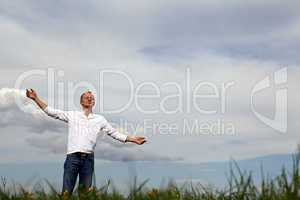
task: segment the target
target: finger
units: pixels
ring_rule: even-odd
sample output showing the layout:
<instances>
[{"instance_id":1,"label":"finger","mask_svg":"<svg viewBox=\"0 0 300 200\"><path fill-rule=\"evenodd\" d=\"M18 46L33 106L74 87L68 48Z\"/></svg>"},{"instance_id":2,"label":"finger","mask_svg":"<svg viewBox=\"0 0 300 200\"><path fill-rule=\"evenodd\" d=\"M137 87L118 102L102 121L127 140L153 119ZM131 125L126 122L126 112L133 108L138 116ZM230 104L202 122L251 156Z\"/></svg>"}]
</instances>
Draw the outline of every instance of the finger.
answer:
<instances>
[{"instance_id":1,"label":"finger","mask_svg":"<svg viewBox=\"0 0 300 200\"><path fill-rule=\"evenodd\" d=\"M141 145L142 144L146 142L146 140L142 139L144 140L140 140Z\"/></svg>"}]
</instances>

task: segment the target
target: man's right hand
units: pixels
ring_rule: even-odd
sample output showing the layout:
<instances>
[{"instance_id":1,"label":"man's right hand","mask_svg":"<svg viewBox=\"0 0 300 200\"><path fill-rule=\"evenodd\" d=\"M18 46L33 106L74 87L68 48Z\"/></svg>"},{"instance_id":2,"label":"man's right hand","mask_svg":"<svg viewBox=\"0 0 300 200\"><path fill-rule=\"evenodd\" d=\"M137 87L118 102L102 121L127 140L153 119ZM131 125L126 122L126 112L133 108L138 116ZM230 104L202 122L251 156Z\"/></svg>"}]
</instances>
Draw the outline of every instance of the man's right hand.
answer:
<instances>
[{"instance_id":1,"label":"man's right hand","mask_svg":"<svg viewBox=\"0 0 300 200\"><path fill-rule=\"evenodd\" d=\"M32 89L26 89L26 96L31 99L34 100L38 99L37 98L37 93Z\"/></svg>"},{"instance_id":2,"label":"man's right hand","mask_svg":"<svg viewBox=\"0 0 300 200\"><path fill-rule=\"evenodd\" d=\"M44 101L39 98L38 97L36 92L32 89L26 89L26 96L31 99L43 110L47 107L47 105Z\"/></svg>"}]
</instances>

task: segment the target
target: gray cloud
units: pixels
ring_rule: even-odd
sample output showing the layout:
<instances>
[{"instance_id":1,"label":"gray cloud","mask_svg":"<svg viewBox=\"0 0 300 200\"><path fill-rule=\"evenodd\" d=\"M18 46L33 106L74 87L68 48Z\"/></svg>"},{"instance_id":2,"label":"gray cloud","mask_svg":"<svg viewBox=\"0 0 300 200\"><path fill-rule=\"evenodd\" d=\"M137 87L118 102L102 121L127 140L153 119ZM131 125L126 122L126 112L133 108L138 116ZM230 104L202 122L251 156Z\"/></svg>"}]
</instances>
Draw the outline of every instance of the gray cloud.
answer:
<instances>
[{"instance_id":1,"label":"gray cloud","mask_svg":"<svg viewBox=\"0 0 300 200\"><path fill-rule=\"evenodd\" d=\"M192 113L180 113L172 115L165 115L160 112L156 115L142 115L133 107L117 116L109 116L116 121L121 116L134 122L141 121L145 118L150 118L159 123L169 122L179 124L185 118L190 119L213 120L221 118L235 123L238 131L235 139L241 141L250 141L247 146L239 142L233 142L227 137L182 137L178 136L166 137L157 134L151 138L151 142L143 147L144 152L163 152L170 157L179 155L194 161L227 159L231 153L242 158L276 152L286 153L294 150L291 145L297 138L299 107L298 83L299 75L299 66L289 67L289 133L284 137L275 138L276 133L254 117L249 108L249 97L252 87L260 80L286 64L299 64L299 25L298 2L293 0L283 1L270 0L262 1L240 1L230 0L225 2L215 1L174 1L168 0L161 2L120 3L115 1L106 2L98 1L73 2L69 1L28 1L24 2L0 1L0 20L1 44L0 49L1 85L6 86L23 71L57 65L56 69L65 71L66 76L58 80L78 82L96 80L96 73L103 68L123 70L131 76L136 84L146 81L156 82L160 86L169 81L177 82L184 87L184 67L190 66L192 71L192 85L204 80L218 83L234 80L237 84L228 94L228 112L224 115L202 116L192 109ZM49 132L66 132L65 124L48 118L44 119L20 111L12 105L11 107L1 107L1 113L4 117L0 120L1 126L7 133L11 132L17 135L15 127L20 125L27 132L43 133L43 137ZM117 78L106 80L105 102L115 108L122 103L127 101L128 90L123 89L126 85ZM270 89L268 95L261 96L256 103L265 111L273 110L272 99L274 90ZM47 89L41 84L45 81L34 77L24 83L24 87L30 85L46 93ZM157 106L160 100L144 103L145 106ZM110 146L117 148L123 145L106 140ZM217 106L211 100L206 104L202 101L201 106ZM132 150L131 145L126 145L120 149ZM132 156L124 156L120 159L129 160ZM168 106L173 106L173 102L168 102ZM52 98L60 97L60 93ZM155 129L149 131L155 133ZM271 143L272 149L268 148Z\"/></svg>"},{"instance_id":2,"label":"gray cloud","mask_svg":"<svg viewBox=\"0 0 300 200\"><path fill-rule=\"evenodd\" d=\"M49 152L57 154L61 154L66 152L66 146L67 142L65 137L56 135L55 136L51 136L41 137L42 136L36 137L30 137L25 140L28 142L29 146L30 145L37 148L38 149L43 151L44 152Z\"/></svg>"},{"instance_id":3,"label":"gray cloud","mask_svg":"<svg viewBox=\"0 0 300 200\"><path fill-rule=\"evenodd\" d=\"M194 5L192 8L189 4L174 6L170 6L163 9L157 16L156 37L158 41L156 45L146 46L140 49L140 52L151 59L160 61L181 60L181 59L188 60L195 56L205 52L227 56L233 58L241 58L263 60L269 60L291 64L299 63L299 59L296 53L299 49L299 45L300 37L293 35L292 28L300 22L300 16L297 10L299 6L299 2L293 1L287 1L283 2L275 1L265 1L262 3L244 1L239 3L233 4L229 3L225 5L221 4L205 5Z\"/></svg>"},{"instance_id":4,"label":"gray cloud","mask_svg":"<svg viewBox=\"0 0 300 200\"><path fill-rule=\"evenodd\" d=\"M278 32L288 28L292 24L299 21L299 13L296 11L299 6L299 2L291 0L283 2L281 1L271 1L259 2L254 1L234 2L215 4L205 4L198 2L175 3L171 1L166 1L165 5L153 3L144 7L140 7L138 14L139 18L132 16L131 10L135 5L127 4L121 8L112 3L101 1L93 1L91 0L84 3L63 1L51 2L28 1L21 6L15 3L7 1L2 2L1 10L2 16L12 19L17 23L36 34L41 31L40 35L52 33L57 37L64 35L68 37L79 37L91 31L108 31L117 35L121 32L125 39L134 40L133 35L128 34L128 30L136 36L147 31L152 29L150 39L157 39L157 42L182 42L186 41L188 45L193 45L192 41L205 46L205 42L216 44L223 41L229 41L240 40L246 37L250 40L254 36L259 36L265 38L271 33ZM130 26L130 30L123 25ZM113 15L108 11L114 11Z\"/></svg>"},{"instance_id":5,"label":"gray cloud","mask_svg":"<svg viewBox=\"0 0 300 200\"><path fill-rule=\"evenodd\" d=\"M104 61L110 56L104 52L114 52L115 57L121 56L127 51L131 52L130 55L140 54L153 61L174 63L179 60L189 60L193 57L206 52L236 58L270 60L285 64L299 64L299 59L297 55L300 39L298 34L293 32L300 23L300 16L298 12L299 2L291 0L285 1L242 1L232 1L224 3L188 1L184 3L167 1L162 4L153 3L137 4L128 4L120 6L113 1L109 2L88 0L84 3L64 1L45 2L31 1L21 4L8 1L1 1L0 11L4 21L9 21L25 33L22 43L27 44L32 51L38 47L40 43L47 44L43 53L48 55L47 48L56 48L56 51L68 52L65 56L79 63L87 62L91 60ZM10 57L7 45L3 45L2 59L8 62ZM48 62L60 63L69 62L57 56L51 55L55 58ZM40 55L36 61L47 61L46 55ZM32 45L32 38L38 38L39 42ZM137 9L135 15L131 14L133 9ZM24 61L30 60L26 55ZM81 59L76 60L79 55Z\"/></svg>"},{"instance_id":6,"label":"gray cloud","mask_svg":"<svg viewBox=\"0 0 300 200\"><path fill-rule=\"evenodd\" d=\"M0 124L2 128L7 127L20 126L26 128L28 132L37 133L41 134L47 131L56 132L63 132L66 128L65 124L56 122L57 121L50 118L44 113L35 106L33 102L25 96L25 91L16 89L4 88L0 88L0 115L1 113ZM20 103L20 107L18 106L17 101L21 102Z\"/></svg>"},{"instance_id":7,"label":"gray cloud","mask_svg":"<svg viewBox=\"0 0 300 200\"><path fill-rule=\"evenodd\" d=\"M115 142L108 142L113 139L105 139L101 138L101 141L99 138L95 151L95 158L99 159L111 161L121 161L125 162L130 161L178 161L183 159L179 157L170 157L166 156L156 155L152 153L148 153L139 148L134 148L132 145L124 144L121 145L111 144ZM47 152L51 152L57 154L64 154L66 151L66 137L59 135L54 136L50 136L44 137L43 136L37 137L31 137L27 139L28 144L41 150Z\"/></svg>"}]
</instances>

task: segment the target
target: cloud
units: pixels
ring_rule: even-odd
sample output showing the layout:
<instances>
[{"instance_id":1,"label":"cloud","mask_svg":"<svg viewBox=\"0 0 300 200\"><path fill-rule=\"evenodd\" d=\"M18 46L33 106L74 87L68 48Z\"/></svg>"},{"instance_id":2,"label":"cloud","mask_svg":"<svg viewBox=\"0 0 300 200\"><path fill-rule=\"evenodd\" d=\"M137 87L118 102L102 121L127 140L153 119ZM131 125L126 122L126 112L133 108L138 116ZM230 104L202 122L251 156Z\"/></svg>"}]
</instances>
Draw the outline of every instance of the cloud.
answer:
<instances>
[{"instance_id":1,"label":"cloud","mask_svg":"<svg viewBox=\"0 0 300 200\"><path fill-rule=\"evenodd\" d=\"M164 153L156 154L152 153L148 153L142 150L141 148L137 149L132 148L130 149L116 148L111 146L106 143L98 145L99 148L96 149L96 157L102 159L114 161L125 161L123 162L132 161L181 161L185 160L181 157L177 157L165 156L161 155Z\"/></svg>"},{"instance_id":2,"label":"cloud","mask_svg":"<svg viewBox=\"0 0 300 200\"><path fill-rule=\"evenodd\" d=\"M1 113L0 123L2 128L7 127L20 126L26 128L28 132L31 132L41 134L47 131L56 132L60 132L65 129L64 124L55 122L57 121L51 119L33 103L33 101L27 98L25 94L25 90L22 90L10 88L0 88L0 115Z\"/></svg>"},{"instance_id":3,"label":"cloud","mask_svg":"<svg viewBox=\"0 0 300 200\"><path fill-rule=\"evenodd\" d=\"M154 155L156 154L146 152L140 148L135 148L131 145L127 144L117 145L112 144L113 142L108 141L113 139L104 139L103 136L100 140L99 138L97 144L95 151L95 158L103 160L114 161L121 161L125 162L132 161L179 161L184 159L177 157L171 157L159 155ZM57 154L64 154L66 151L66 142L67 144L66 137L60 135L55 136L39 137L31 137L26 140L32 146L44 152L49 152Z\"/></svg>"},{"instance_id":4,"label":"cloud","mask_svg":"<svg viewBox=\"0 0 300 200\"><path fill-rule=\"evenodd\" d=\"M66 152L66 146L67 142L65 138L61 136L55 135L56 136L38 137L30 137L25 140L29 143L28 144L38 149L43 151L44 153L47 152L47 153L49 152L58 154L62 154Z\"/></svg>"},{"instance_id":5,"label":"cloud","mask_svg":"<svg viewBox=\"0 0 300 200\"><path fill-rule=\"evenodd\" d=\"M222 3L215 4L189 3L173 5L172 4L161 9L155 17L149 19L151 22L155 21L156 23L154 28L157 41L140 49L141 54L152 60L168 63L175 63L181 60L189 60L194 56L198 56L204 53L210 53L216 55L224 56L236 59L255 59L265 61L274 61L285 64L299 64L299 59L296 55L299 49L299 44L300 38L294 34L294 28L299 26L300 17L297 8L300 2L292 1L281 2L277 1L265 1L261 3L254 1L243 1L243 3L236 1L224 4Z\"/></svg>"},{"instance_id":6,"label":"cloud","mask_svg":"<svg viewBox=\"0 0 300 200\"><path fill-rule=\"evenodd\" d=\"M182 3L172 1L139 3L133 4L128 2L121 6L115 1L108 2L89 0L84 3L76 2L42 2L30 1L22 4L11 2L1 2L2 26L5 39L2 44L2 61L10 62L16 47L20 50L18 57L19 66L23 64L73 65L80 66L87 64L108 65L117 63L123 65L125 60L138 59L142 56L150 61L156 61L172 63L182 60L188 60L202 51L218 55L224 55L228 57L277 61L289 64L300 64L296 53L299 49L299 34L294 34L299 25L300 17L298 12L299 2L291 0L285 1L242 1L217 2L199 1L186 1ZM28 55L28 51L34 53ZM131 10L135 10L134 15Z\"/></svg>"},{"instance_id":7,"label":"cloud","mask_svg":"<svg viewBox=\"0 0 300 200\"><path fill-rule=\"evenodd\" d=\"M156 123L173 123L181 125L183 119L191 120L198 119L204 122L211 120L223 119L236 124L237 133L234 137L203 135L192 137L178 135L161 135L154 129L146 132L146 136L152 137L149 143L143 147L143 151L166 155L170 157L184 157L189 161L197 162L211 160L226 160L232 155L238 158L253 157L266 154L292 152L299 137L297 133L299 129L298 117L299 87L299 23L298 1L242 1L230 0L225 2L215 1L174 1L129 3L120 4L117 0L108 2L91 0L83 3L63 2L26 1L26 3L7 1L1 1L0 29L2 33L0 51L1 78L0 85L13 88L13 81L24 71L34 69L44 69L50 66L65 73L65 77L56 77L60 83L77 83L85 80L92 83L99 83L98 72L103 69L116 69L128 73L136 85L146 81L155 82L162 90L162 97L175 90L163 86L167 82L177 82L186 94L185 68L190 66L192 87L202 81L210 81L221 87L221 82L236 81L235 86L228 92L227 113L209 116L199 114L193 108L190 114L185 112L169 115L160 112L155 115L144 115L137 111L134 105L122 113L107 116L117 122L121 118L135 123L142 123L144 119L152 119ZM289 132L285 135L280 135L260 122L250 111L249 96L254 85L263 78L287 64L289 73ZM0 109L3 117L0 121L2 130L17 135L15 127L26 127L23 131L47 134L66 132L65 124L47 118L42 119L31 114L22 112L12 104L4 104ZM128 100L128 84L119 78L105 77L105 108L117 107ZM273 93L276 88L271 88L264 94L258 95L256 102L259 109L271 116L273 109ZM32 77L21 86L35 87L45 95L48 91L40 77ZM200 105L206 108L218 107L218 102L201 100ZM144 102L143 106L155 108L163 97L149 102ZM132 148L129 144L121 148L131 150L120 159L129 160L135 156L130 153ZM62 95L58 93L48 97L58 101ZM176 106L176 102L169 101L166 106ZM112 143L108 145L120 148L121 144ZM95 84L97 89L103 88ZM71 89L65 87L65 92Z\"/></svg>"}]
</instances>

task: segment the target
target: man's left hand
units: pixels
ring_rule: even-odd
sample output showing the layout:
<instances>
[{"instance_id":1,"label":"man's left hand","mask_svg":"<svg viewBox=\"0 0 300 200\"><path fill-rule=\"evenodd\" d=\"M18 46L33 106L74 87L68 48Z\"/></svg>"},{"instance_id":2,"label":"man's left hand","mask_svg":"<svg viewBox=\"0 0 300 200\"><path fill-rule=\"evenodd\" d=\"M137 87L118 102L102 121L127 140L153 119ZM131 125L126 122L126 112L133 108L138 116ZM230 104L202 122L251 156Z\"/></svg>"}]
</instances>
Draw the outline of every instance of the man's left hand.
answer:
<instances>
[{"instance_id":1,"label":"man's left hand","mask_svg":"<svg viewBox=\"0 0 300 200\"><path fill-rule=\"evenodd\" d=\"M145 137L139 136L133 136L131 135L127 137L127 141L135 143L139 145L141 145L146 142Z\"/></svg>"}]
</instances>

